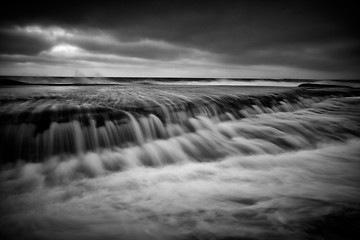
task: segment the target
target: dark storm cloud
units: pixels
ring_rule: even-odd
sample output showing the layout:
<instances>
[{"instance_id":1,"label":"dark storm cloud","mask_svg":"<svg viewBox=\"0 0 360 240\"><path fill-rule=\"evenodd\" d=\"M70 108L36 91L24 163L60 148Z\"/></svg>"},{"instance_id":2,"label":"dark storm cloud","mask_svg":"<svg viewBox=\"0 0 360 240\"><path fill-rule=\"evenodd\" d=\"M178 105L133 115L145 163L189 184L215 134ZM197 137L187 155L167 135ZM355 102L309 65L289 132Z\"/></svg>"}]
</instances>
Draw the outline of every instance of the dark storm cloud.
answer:
<instances>
[{"instance_id":1,"label":"dark storm cloud","mask_svg":"<svg viewBox=\"0 0 360 240\"><path fill-rule=\"evenodd\" d=\"M98 29L117 41L103 42L80 37L60 40L92 52L102 54L112 54L149 59L170 60L192 55L195 50L211 53L218 56L217 60L221 61L225 64L254 65L272 65L287 66L326 71L341 70L355 71L360 59L360 49L356 6L345 1L315 1L263 1L195 1L191 2L181 1L150 1L146 3L133 1L120 1L116 3L107 4L85 3L69 3L63 2L44 9L31 2L5 5L1 17L1 29L10 29L15 26L57 26L66 29L77 29L90 32ZM0 53L32 55L51 48L49 41L33 36L1 31Z\"/></svg>"},{"instance_id":2,"label":"dark storm cloud","mask_svg":"<svg viewBox=\"0 0 360 240\"><path fill-rule=\"evenodd\" d=\"M0 29L0 37L1 41L0 46L0 53L5 54L18 54L35 55L44 50L49 48L52 45L46 40L39 36L32 36L25 33L20 32L12 30L4 29Z\"/></svg>"}]
</instances>

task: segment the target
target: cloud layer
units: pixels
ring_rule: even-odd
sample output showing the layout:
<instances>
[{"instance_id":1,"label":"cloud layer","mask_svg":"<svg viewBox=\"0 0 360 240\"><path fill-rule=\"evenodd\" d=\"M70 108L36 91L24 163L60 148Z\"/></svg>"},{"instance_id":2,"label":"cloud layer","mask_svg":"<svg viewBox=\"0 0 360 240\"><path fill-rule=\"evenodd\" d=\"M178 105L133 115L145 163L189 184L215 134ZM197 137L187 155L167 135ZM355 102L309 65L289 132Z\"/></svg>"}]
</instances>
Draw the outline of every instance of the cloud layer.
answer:
<instances>
[{"instance_id":1,"label":"cloud layer","mask_svg":"<svg viewBox=\"0 0 360 240\"><path fill-rule=\"evenodd\" d=\"M71 5L71 9L65 3L55 8L40 11L38 6L25 3L20 6L6 6L5 13L0 19L0 73L5 74L16 70L19 65L33 66L34 70L44 64L48 67L67 68L71 65L78 69L97 68L105 75L122 75L126 69L126 75L153 75L160 74L153 69L173 75L217 77L263 77L269 69L277 69L278 74L269 73L269 77L320 77L335 78L339 77L356 78L360 76L358 65L360 58L359 35L356 30L357 22L354 7L350 5L329 3L323 5L304 2L286 2L277 1L272 3L228 1L224 3L188 3L156 1L156 3L138 4L102 4ZM122 69L118 74L114 69ZM22 73L19 66L18 71Z\"/></svg>"}]
</instances>

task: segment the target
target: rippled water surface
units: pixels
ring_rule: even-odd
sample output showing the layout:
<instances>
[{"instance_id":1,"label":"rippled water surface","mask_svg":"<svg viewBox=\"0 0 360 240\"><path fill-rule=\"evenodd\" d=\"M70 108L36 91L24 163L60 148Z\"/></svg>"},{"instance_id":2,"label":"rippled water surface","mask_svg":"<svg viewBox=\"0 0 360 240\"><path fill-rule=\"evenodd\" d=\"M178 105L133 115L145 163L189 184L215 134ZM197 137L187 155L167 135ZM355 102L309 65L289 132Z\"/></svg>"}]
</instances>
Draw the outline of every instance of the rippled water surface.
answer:
<instances>
[{"instance_id":1,"label":"rippled water surface","mask_svg":"<svg viewBox=\"0 0 360 240\"><path fill-rule=\"evenodd\" d=\"M272 87L186 86L128 84L123 86L38 86L8 87L0 89L0 151L1 165L0 232L7 239L355 239L359 238L360 161L360 98L358 89L305 89Z\"/></svg>"}]
</instances>

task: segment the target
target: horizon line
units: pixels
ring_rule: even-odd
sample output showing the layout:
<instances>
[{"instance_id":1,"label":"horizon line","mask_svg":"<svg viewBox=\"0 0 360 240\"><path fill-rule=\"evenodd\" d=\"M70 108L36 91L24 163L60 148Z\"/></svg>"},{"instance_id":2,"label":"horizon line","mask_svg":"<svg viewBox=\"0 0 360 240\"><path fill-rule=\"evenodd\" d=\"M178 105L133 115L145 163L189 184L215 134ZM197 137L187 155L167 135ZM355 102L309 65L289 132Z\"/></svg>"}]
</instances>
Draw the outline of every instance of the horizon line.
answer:
<instances>
[{"instance_id":1,"label":"horizon line","mask_svg":"<svg viewBox=\"0 0 360 240\"><path fill-rule=\"evenodd\" d=\"M330 80L341 81L339 80L348 81L360 81L360 78L288 78L290 77L282 78L275 78L253 77L184 77L178 76L180 77L168 76L80 76L58 75L50 75L46 76L32 75L1 75L0 73L0 78L11 77L18 77L41 78L80 78L78 79L84 78L93 79L97 78L99 79L103 78L112 79L144 79L148 78L153 79L206 79L229 80L299 80L303 81L310 80L316 80L323 81Z\"/></svg>"}]
</instances>

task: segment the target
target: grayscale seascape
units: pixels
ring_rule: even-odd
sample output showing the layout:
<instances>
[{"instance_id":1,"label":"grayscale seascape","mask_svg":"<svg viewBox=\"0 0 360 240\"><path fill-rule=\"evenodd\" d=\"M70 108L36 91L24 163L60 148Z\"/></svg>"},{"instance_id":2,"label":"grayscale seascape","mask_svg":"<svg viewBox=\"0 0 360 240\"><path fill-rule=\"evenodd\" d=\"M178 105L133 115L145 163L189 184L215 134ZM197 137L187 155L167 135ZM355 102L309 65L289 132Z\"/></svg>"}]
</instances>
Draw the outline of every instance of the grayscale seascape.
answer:
<instances>
[{"instance_id":1,"label":"grayscale seascape","mask_svg":"<svg viewBox=\"0 0 360 240\"><path fill-rule=\"evenodd\" d=\"M351 240L360 240L360 63L359 4L355 1L295 1L201 0L101 1L6 1L1 5L0 24L0 240Z\"/></svg>"}]
</instances>

